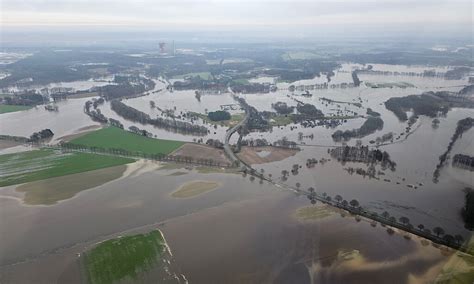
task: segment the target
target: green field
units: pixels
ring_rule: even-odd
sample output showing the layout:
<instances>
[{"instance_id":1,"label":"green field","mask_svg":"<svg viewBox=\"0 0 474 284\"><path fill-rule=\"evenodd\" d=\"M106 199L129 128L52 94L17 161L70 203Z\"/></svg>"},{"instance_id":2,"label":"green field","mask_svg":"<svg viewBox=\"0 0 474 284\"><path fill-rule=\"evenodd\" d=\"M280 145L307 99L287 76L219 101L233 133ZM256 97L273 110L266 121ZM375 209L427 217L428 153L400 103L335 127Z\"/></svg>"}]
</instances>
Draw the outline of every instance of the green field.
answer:
<instances>
[{"instance_id":1,"label":"green field","mask_svg":"<svg viewBox=\"0 0 474 284\"><path fill-rule=\"evenodd\" d=\"M75 139L70 142L72 144L85 145L83 146L121 149L133 152L139 152L147 154L169 154L184 144L184 142L169 140L154 139L135 134L115 127L108 127L90 133Z\"/></svg>"},{"instance_id":2,"label":"green field","mask_svg":"<svg viewBox=\"0 0 474 284\"><path fill-rule=\"evenodd\" d=\"M19 153L2 155L0 157L0 187L5 186L24 183L77 173L95 170L130 163L134 161L133 159L84 153L62 153L58 151L50 150L35 150L33 151L23 152Z\"/></svg>"},{"instance_id":3,"label":"green field","mask_svg":"<svg viewBox=\"0 0 474 284\"><path fill-rule=\"evenodd\" d=\"M12 112L27 110L32 108L32 106L28 106L14 105L6 105L0 104L0 114Z\"/></svg>"},{"instance_id":4,"label":"green field","mask_svg":"<svg viewBox=\"0 0 474 284\"><path fill-rule=\"evenodd\" d=\"M97 283L104 284L113 283L118 281L127 279L132 280L136 278L140 272L144 272L151 268L160 258L164 251L165 246L165 242L159 231L153 231L147 234L142 234L122 237L105 241L85 254L85 258L84 262L89 282L93 284Z\"/></svg>"}]
</instances>

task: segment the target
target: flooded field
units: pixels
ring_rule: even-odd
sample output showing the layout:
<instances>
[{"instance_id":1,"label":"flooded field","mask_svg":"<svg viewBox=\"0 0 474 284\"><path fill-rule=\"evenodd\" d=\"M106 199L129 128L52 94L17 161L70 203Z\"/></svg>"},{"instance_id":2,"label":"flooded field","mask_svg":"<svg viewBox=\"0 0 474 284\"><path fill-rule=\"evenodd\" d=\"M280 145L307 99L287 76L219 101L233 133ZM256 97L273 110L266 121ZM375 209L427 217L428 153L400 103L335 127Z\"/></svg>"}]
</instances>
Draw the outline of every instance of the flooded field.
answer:
<instances>
[{"instance_id":1,"label":"flooded field","mask_svg":"<svg viewBox=\"0 0 474 284\"><path fill-rule=\"evenodd\" d=\"M268 185L243 179L240 175L200 174L182 169L156 171L153 166L149 165L130 172L123 178L81 193L75 198L48 207L26 207L10 197L9 188L3 188L1 193L4 198L0 198L2 222L1 265L0 272L2 283L13 283L35 281L45 283L60 280L81 283L78 255L98 241L111 238L118 235L142 233L160 227L168 243L177 274L181 273L192 283L224 282L229 283L284 283L289 279L298 279L298 283L332 283L339 280L348 283L373 279L385 279L390 270L390 283L408 283L408 279L433 279L450 254L429 246L423 247L417 238L407 239L397 233L392 235L379 225L373 227L365 220L358 222L352 217L330 210L330 215L301 222L295 216L298 209L310 205L307 199ZM195 180L212 180L223 184L220 188L191 198L177 199L169 196L182 182ZM176 171L187 172L178 179L169 175ZM35 239L34 243L30 241L32 235ZM158 177L161 183L155 182Z\"/></svg>"},{"instance_id":2,"label":"flooded field","mask_svg":"<svg viewBox=\"0 0 474 284\"><path fill-rule=\"evenodd\" d=\"M139 161L129 166L60 177L55 179L0 188L0 283L54 282L83 283L79 256L99 242L126 234L145 233L158 228L162 231L170 248L170 269L194 283L365 283L369 281L380 283L427 283L436 279L454 252L436 247L425 240L372 223L330 208L311 206L307 198L241 174L224 174L222 169L192 170L183 166L146 161ZM368 168L367 164L354 162L341 163L330 155L329 150L346 144L352 146L361 143L375 149L372 141L392 131L396 135L406 132L407 122L402 122L383 105L387 99L438 90L459 91L468 81L414 76L359 74L363 85L356 87L311 90L312 96L303 96L303 91L289 92L289 86L352 83L351 71L365 66L347 63L341 67L330 80L325 76L289 83L277 82L279 90L266 94L235 94L260 111L274 111L271 104L279 101L295 107L299 102L313 104L328 117L339 115L347 116L338 127L319 126L304 128L298 124L275 127L269 132L250 132L244 139L264 139L272 143L284 137L296 142L300 150L266 148L256 149L243 148L240 157L260 172L290 186L305 189L313 186L317 192L333 197L339 194L346 200L357 199L364 208L381 214L384 210L396 217L407 216L413 225L422 224L429 229L439 225L451 234L459 234L468 240L472 235L464 226L460 213L464 200L464 189L474 184L473 172L454 168L449 161L441 171L439 182L433 182L433 172L441 154L445 151L460 119L474 116L473 109L455 108L439 118L439 127L433 127L431 118L422 115L401 138L384 143L378 148L388 153L396 166L393 171L376 166L377 178L369 178L351 172L349 168ZM83 112L83 107L88 98L58 101L59 112L50 112L41 107L0 115L0 134L30 137L33 132L48 128L55 133L52 143L69 140L102 127ZM199 101L194 90L170 92L162 81L154 80L157 86L146 95L122 100L125 104L148 114L153 118L164 116L163 111L172 110L179 120L190 121L181 116L189 112L204 113L225 109L232 114L243 113L231 93L203 94ZM148 131L158 138L191 142L201 138L224 140L228 126L210 124L198 118L194 123L207 126L211 132L204 136L186 135L126 120L112 110L108 101L98 107L105 116L121 121L125 129L135 125ZM331 135L337 130L348 130L361 127L367 116L367 107L379 113L384 122L383 128L360 139L352 139L344 143L334 141ZM195 144L187 144L173 154L188 155L192 152L199 158L213 157L223 163L229 162L223 151ZM374 71L409 72L419 73L433 69L443 74L449 68L435 67L373 64ZM60 191L63 184L69 184L67 196L52 203L27 202L47 188ZM470 129L455 143L450 155L474 153L474 129ZM21 145L3 143L0 148L2 154L30 149ZM407 88L393 87L373 88L364 83L389 84L406 83ZM274 77L260 76L249 81L263 83L276 82ZM282 179L282 170L290 171L293 165L297 165L297 172ZM88 87L87 82L71 82L73 88ZM313 168L305 165L310 157L319 161ZM155 102L156 107L150 107L150 101ZM236 134L230 141L237 142Z\"/></svg>"}]
</instances>

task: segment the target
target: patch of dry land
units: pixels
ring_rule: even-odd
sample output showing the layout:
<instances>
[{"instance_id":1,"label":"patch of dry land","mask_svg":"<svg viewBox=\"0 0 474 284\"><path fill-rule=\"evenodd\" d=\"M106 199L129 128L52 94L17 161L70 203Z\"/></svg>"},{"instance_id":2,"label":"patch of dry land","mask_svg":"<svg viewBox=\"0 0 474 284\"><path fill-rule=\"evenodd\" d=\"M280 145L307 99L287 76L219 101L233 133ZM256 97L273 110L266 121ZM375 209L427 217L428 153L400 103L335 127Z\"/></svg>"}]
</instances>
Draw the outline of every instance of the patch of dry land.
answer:
<instances>
[{"instance_id":1,"label":"patch of dry land","mask_svg":"<svg viewBox=\"0 0 474 284\"><path fill-rule=\"evenodd\" d=\"M186 143L169 155L176 156L184 156L191 157L195 160L206 159L210 159L219 164L223 166L226 165L230 165L230 162L226 156L224 150L204 145L192 143Z\"/></svg>"},{"instance_id":2,"label":"patch of dry land","mask_svg":"<svg viewBox=\"0 0 474 284\"><path fill-rule=\"evenodd\" d=\"M172 197L177 198L191 198L207 192L212 191L219 187L221 185L217 182L211 181L193 181L184 184L171 194Z\"/></svg>"},{"instance_id":3,"label":"patch of dry land","mask_svg":"<svg viewBox=\"0 0 474 284\"><path fill-rule=\"evenodd\" d=\"M310 221L322 219L330 216L334 213L333 212L327 205L321 205L317 206L309 206L298 208L296 212L295 213L295 217L300 221Z\"/></svg>"},{"instance_id":4,"label":"patch of dry land","mask_svg":"<svg viewBox=\"0 0 474 284\"><path fill-rule=\"evenodd\" d=\"M24 193L23 203L30 205L51 205L56 203L59 201L68 199L73 197L78 193L82 191L96 187L121 177L127 167L126 165L121 165L119 166L111 167L97 170L80 173L57 177L31 182L21 185L16 188L16 191Z\"/></svg>"},{"instance_id":5,"label":"patch of dry land","mask_svg":"<svg viewBox=\"0 0 474 284\"><path fill-rule=\"evenodd\" d=\"M283 160L296 154L300 150L292 149L288 149L269 146L262 147L242 147L241 151L236 155L246 163L251 165L254 164L260 164L272 162L279 161Z\"/></svg>"},{"instance_id":6,"label":"patch of dry land","mask_svg":"<svg viewBox=\"0 0 474 284\"><path fill-rule=\"evenodd\" d=\"M68 135L63 136L59 138L60 141L65 142L69 142L74 139L78 138L96 130L100 129L103 127L100 125L92 125L84 127L83 127L76 130L75 133Z\"/></svg>"}]
</instances>

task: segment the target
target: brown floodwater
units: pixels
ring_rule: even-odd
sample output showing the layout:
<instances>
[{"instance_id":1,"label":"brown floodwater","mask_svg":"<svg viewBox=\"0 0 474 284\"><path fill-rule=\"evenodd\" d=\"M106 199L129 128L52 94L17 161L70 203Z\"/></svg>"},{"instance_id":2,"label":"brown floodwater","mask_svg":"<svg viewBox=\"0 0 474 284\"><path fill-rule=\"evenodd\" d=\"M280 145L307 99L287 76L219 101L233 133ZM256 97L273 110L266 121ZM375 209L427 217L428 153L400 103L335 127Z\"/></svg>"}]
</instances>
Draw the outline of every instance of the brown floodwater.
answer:
<instances>
[{"instance_id":1,"label":"brown floodwater","mask_svg":"<svg viewBox=\"0 0 474 284\"><path fill-rule=\"evenodd\" d=\"M199 174L193 171L181 176L170 176L175 170L155 170L150 167L132 172L126 177L80 193L76 197L51 206L24 206L17 200L9 198L0 198L1 233L0 252L1 258L0 277L1 283L26 283L34 281L38 283L65 282L74 283L82 281L77 256L99 241L120 235L139 233L157 228L162 230L171 248L174 272L183 274L192 283L312 283L366 283L370 279L381 279L389 274L389 283L405 283L409 275L422 276L428 269L447 259L437 249L430 247L421 248L417 239L408 240L397 234L390 236L379 224L375 228L365 221L358 222L352 217L341 217L338 213L313 222L300 222L293 216L298 208L309 205L307 198L256 181L252 182L236 174ZM180 184L193 180L212 180L223 184L219 189L188 199L176 199L169 196Z\"/></svg>"}]
</instances>

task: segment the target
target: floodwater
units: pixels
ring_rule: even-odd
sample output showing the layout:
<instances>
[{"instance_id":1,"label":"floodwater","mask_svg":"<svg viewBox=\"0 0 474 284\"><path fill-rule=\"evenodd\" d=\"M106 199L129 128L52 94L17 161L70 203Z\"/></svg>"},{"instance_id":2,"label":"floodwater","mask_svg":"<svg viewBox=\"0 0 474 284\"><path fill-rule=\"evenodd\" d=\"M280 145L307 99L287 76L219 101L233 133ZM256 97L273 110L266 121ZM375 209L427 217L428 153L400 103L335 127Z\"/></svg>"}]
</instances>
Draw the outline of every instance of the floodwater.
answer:
<instances>
[{"instance_id":1,"label":"floodwater","mask_svg":"<svg viewBox=\"0 0 474 284\"><path fill-rule=\"evenodd\" d=\"M313 223L300 223L292 217L297 208L308 205L307 198L233 174L199 174L194 171L178 176L169 176L174 170L158 171L145 168L128 176L80 193L75 197L52 206L22 206L13 187L0 188L0 283L11 283L32 280L48 283L61 279L78 279L74 266L76 255L95 242L119 234L154 228L160 224L180 269L192 283L242 283L283 283L296 279L298 283L349 283L354 282L407 283L409 279L432 279L427 270L445 261L438 249L420 246L417 239L407 240L396 234L391 236L379 225L373 229L367 222L358 223L352 218L335 215ZM463 189L474 184L472 172L452 167L449 161L441 171L440 182L432 183L432 174L440 156L448 145L458 120L474 116L473 109L452 109L445 117L441 117L439 127L433 129L430 118L421 117L413 127L414 132L405 140L382 147L397 164L395 172L388 170L377 180L349 174L344 168L353 167L368 168L362 163L339 164L335 159L307 170L305 163L308 158L329 159L328 146L342 145L331 140L333 131L360 127L366 118L351 119L334 129L324 127L306 128L274 127L270 133L251 133L246 138L264 138L271 142L286 136L289 140L298 141L298 131L315 138L303 138L300 152L285 160L256 166L278 178L282 170L290 170L293 164L302 165L297 176L290 175L285 183L294 186L298 181L302 188L315 187L318 192L327 192L329 196L342 195L346 200L356 199L366 208L380 213L386 211L396 217L407 216L415 226L421 223L428 227L441 226L450 234L462 234L466 239L472 234L465 230L459 213L464 201ZM314 104L327 115L342 111L364 115L367 107L379 112L384 122L383 129L361 139L364 145L389 132L402 133L407 125L398 121L397 117L382 105L389 98L421 93L430 90L459 90L466 80L449 81L437 78L367 75L359 76L366 82L406 82L414 84L415 88L358 88L314 90L310 98L283 90L268 94L240 94L257 110L271 110L272 103L282 100L295 107L295 99ZM0 115L0 134L26 136L49 127L55 134L55 139L72 134L87 126L97 125L82 111L86 98L58 102L59 112L48 112L41 107L24 111ZM152 94L123 101L129 105L155 116L161 113L151 109L148 102L152 100L162 109L176 109L176 113L191 111L203 113L220 109L221 105L236 103L229 94L203 95L199 104L193 91L155 92L165 86L158 84ZM188 199L175 199L169 195L183 183L195 180L213 180L223 185L220 189ZM113 112L106 103L99 107L106 116L121 120L126 128L133 125L143 128L160 138L190 141L199 137L172 132L127 121ZM474 154L474 129L470 129L454 145L451 154ZM353 82L349 71L358 66L347 64L330 81L336 84ZM212 133L202 138L224 138L226 127L208 125ZM374 70L405 71L415 67L374 65ZM295 85L320 83L327 78L323 76L312 80L294 82ZM322 97L337 101L354 103L362 101L362 108L346 103L324 103ZM416 189L408 188L407 184L422 184ZM347 143L355 145L355 138Z\"/></svg>"},{"instance_id":2,"label":"floodwater","mask_svg":"<svg viewBox=\"0 0 474 284\"><path fill-rule=\"evenodd\" d=\"M83 98L79 99L73 99L56 102L59 111L55 112L45 110L43 106L40 106L24 111L1 114L0 117L0 134L4 135L23 136L28 137L35 132L48 128L52 130L54 134L54 139L57 139L63 136L69 135L82 128L93 125L99 125L99 123L92 121L90 117L85 114L83 110L85 102L91 98Z\"/></svg>"},{"instance_id":3,"label":"floodwater","mask_svg":"<svg viewBox=\"0 0 474 284\"><path fill-rule=\"evenodd\" d=\"M77 265L77 256L98 241L120 235L140 233L155 228L162 230L169 245L177 268L192 283L287 283L289 278L301 283L333 283L338 280L348 283L380 278L390 272L392 283L404 283L409 273L420 277L430 268L448 259L433 247L420 248L418 239L407 240L396 234L391 236L379 225L373 229L366 220L359 223L349 216L342 218L337 212L322 220L301 223L293 215L299 207L310 205L306 198L257 181L251 182L237 174L199 174L193 171L178 178L168 175L178 170L150 170L152 166L138 170L129 176L81 193L74 198L52 206L23 206L13 198L0 198L1 233L0 254L0 279L2 283L13 283L35 281L39 283L49 283L61 280L73 283L80 282L80 271ZM223 184L220 189L188 199L175 199L169 196L181 183L194 180L214 180ZM387 265L368 271L364 270L364 265L372 265L383 260ZM9 195L10 188L2 188L0 194ZM348 269L339 269L342 264L348 265ZM352 279L349 272L355 273L357 277Z\"/></svg>"}]
</instances>

